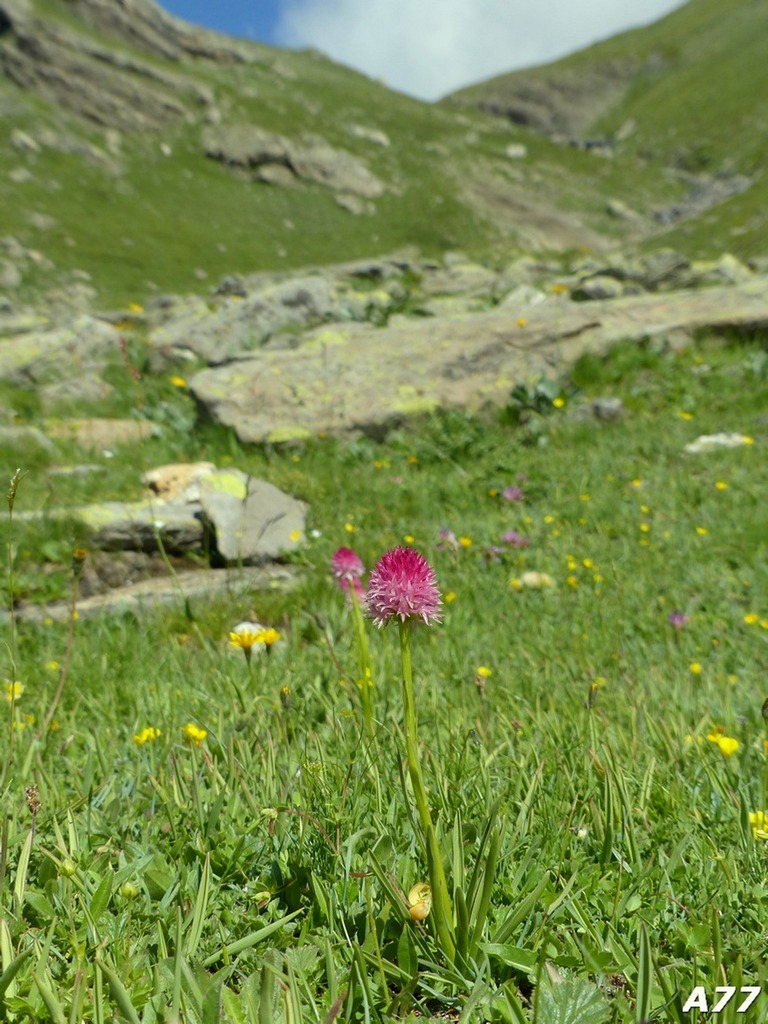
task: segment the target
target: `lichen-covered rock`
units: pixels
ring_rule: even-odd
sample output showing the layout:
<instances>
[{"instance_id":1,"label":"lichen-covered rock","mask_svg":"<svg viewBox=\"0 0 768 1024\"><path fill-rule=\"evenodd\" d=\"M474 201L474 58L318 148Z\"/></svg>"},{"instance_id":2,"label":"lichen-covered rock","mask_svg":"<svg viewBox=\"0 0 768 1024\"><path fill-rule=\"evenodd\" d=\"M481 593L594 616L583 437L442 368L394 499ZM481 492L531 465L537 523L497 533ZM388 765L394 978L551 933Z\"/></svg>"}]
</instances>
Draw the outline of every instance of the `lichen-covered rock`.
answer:
<instances>
[{"instance_id":1,"label":"lichen-covered rock","mask_svg":"<svg viewBox=\"0 0 768 1024\"><path fill-rule=\"evenodd\" d=\"M200 479L200 501L204 519L213 530L216 550L226 562L248 564L277 559L298 547L304 538L306 505L267 482L250 476L236 469L221 469Z\"/></svg>"},{"instance_id":2,"label":"lichen-covered rock","mask_svg":"<svg viewBox=\"0 0 768 1024\"><path fill-rule=\"evenodd\" d=\"M535 375L560 373L584 352L604 352L621 340L667 339L673 332L768 323L768 279L755 277L741 286L620 297L597 304L572 302L562 294L521 310L501 306L484 313L418 319L392 318L386 327L352 323L321 327L305 335L297 349L261 352L252 358L201 371L189 380L190 390L210 418L233 428L242 442L251 443L305 437L322 431L340 434L359 430L377 437L408 417L443 407L476 409L487 403L505 403L514 385Z\"/></svg>"},{"instance_id":3,"label":"lichen-covered rock","mask_svg":"<svg viewBox=\"0 0 768 1024\"><path fill-rule=\"evenodd\" d=\"M155 349L187 349L204 359L208 364L215 365L246 354L258 348L270 337L281 330L300 328L318 322L334 313L338 306L333 283L323 274L310 274L268 284L248 293L245 298L234 296L220 300L212 308L200 301L194 301L185 309L183 304L176 315L150 333L150 342Z\"/></svg>"},{"instance_id":4,"label":"lichen-covered rock","mask_svg":"<svg viewBox=\"0 0 768 1024\"><path fill-rule=\"evenodd\" d=\"M83 314L64 326L40 331L30 330L19 336L4 338L0 346L0 379L20 387L59 381L62 377L71 376L72 366L77 366L79 370L101 364L118 350L120 333L114 326L98 318Z\"/></svg>"}]
</instances>

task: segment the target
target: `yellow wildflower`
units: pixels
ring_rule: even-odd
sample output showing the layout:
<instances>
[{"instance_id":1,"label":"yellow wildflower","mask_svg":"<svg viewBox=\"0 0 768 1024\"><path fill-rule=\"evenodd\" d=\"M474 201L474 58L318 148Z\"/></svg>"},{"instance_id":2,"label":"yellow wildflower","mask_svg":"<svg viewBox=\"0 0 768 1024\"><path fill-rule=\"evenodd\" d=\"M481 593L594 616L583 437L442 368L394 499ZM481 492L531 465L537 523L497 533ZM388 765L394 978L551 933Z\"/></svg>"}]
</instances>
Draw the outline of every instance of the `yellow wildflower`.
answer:
<instances>
[{"instance_id":1,"label":"yellow wildflower","mask_svg":"<svg viewBox=\"0 0 768 1024\"><path fill-rule=\"evenodd\" d=\"M763 810L749 813L749 821L755 839L768 839L768 816Z\"/></svg>"},{"instance_id":2,"label":"yellow wildflower","mask_svg":"<svg viewBox=\"0 0 768 1024\"><path fill-rule=\"evenodd\" d=\"M174 375L169 380L172 385L178 388L185 388L187 385L186 379L180 376Z\"/></svg>"},{"instance_id":3,"label":"yellow wildflower","mask_svg":"<svg viewBox=\"0 0 768 1024\"><path fill-rule=\"evenodd\" d=\"M740 745L738 740L732 737L722 736L717 742L718 747L725 757L730 757L738 750Z\"/></svg>"},{"instance_id":4,"label":"yellow wildflower","mask_svg":"<svg viewBox=\"0 0 768 1024\"><path fill-rule=\"evenodd\" d=\"M471 546L473 542L471 538L467 536L459 537L459 543L463 548L467 548Z\"/></svg>"},{"instance_id":5,"label":"yellow wildflower","mask_svg":"<svg viewBox=\"0 0 768 1024\"><path fill-rule=\"evenodd\" d=\"M149 742L154 742L161 734L160 730L152 725L141 730L138 734L134 734L133 738L134 742L137 746L141 746Z\"/></svg>"},{"instance_id":6,"label":"yellow wildflower","mask_svg":"<svg viewBox=\"0 0 768 1024\"><path fill-rule=\"evenodd\" d=\"M263 644L267 647L270 647L281 638L281 634L277 630L272 627L265 627L260 630L256 637L256 642Z\"/></svg>"},{"instance_id":7,"label":"yellow wildflower","mask_svg":"<svg viewBox=\"0 0 768 1024\"><path fill-rule=\"evenodd\" d=\"M185 738L190 745L200 746L206 738L208 734L206 730L197 726L193 723L189 723L180 728Z\"/></svg>"},{"instance_id":8,"label":"yellow wildflower","mask_svg":"<svg viewBox=\"0 0 768 1024\"><path fill-rule=\"evenodd\" d=\"M559 396L554 399L552 404L555 408L560 409L565 406L566 402L564 398Z\"/></svg>"},{"instance_id":9,"label":"yellow wildflower","mask_svg":"<svg viewBox=\"0 0 768 1024\"><path fill-rule=\"evenodd\" d=\"M432 896L430 884L424 883L417 883L410 890L407 897L409 908L409 914L414 921L422 921L429 915L432 904Z\"/></svg>"},{"instance_id":10,"label":"yellow wildflower","mask_svg":"<svg viewBox=\"0 0 768 1024\"><path fill-rule=\"evenodd\" d=\"M689 668L691 673L695 675L701 675L702 671L702 666L699 662L695 661L690 664Z\"/></svg>"},{"instance_id":11,"label":"yellow wildflower","mask_svg":"<svg viewBox=\"0 0 768 1024\"><path fill-rule=\"evenodd\" d=\"M230 644L235 647L243 649L247 655L258 640L263 628L259 623L253 622L242 622L235 627L229 634Z\"/></svg>"},{"instance_id":12,"label":"yellow wildflower","mask_svg":"<svg viewBox=\"0 0 768 1024\"><path fill-rule=\"evenodd\" d=\"M752 625L758 623L758 615L755 613L748 613L744 615L743 620L745 624Z\"/></svg>"},{"instance_id":13,"label":"yellow wildflower","mask_svg":"<svg viewBox=\"0 0 768 1024\"><path fill-rule=\"evenodd\" d=\"M5 699L10 702L14 701L20 697L24 690L24 686L20 681L5 682Z\"/></svg>"}]
</instances>

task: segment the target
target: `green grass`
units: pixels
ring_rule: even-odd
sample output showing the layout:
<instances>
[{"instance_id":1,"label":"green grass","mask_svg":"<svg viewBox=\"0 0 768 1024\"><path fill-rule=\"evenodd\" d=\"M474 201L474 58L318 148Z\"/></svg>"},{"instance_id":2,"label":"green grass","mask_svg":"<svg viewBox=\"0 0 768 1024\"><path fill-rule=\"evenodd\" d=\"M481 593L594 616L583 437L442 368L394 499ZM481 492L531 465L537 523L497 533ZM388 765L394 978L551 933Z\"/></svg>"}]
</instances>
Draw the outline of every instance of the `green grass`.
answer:
<instances>
[{"instance_id":1,"label":"green grass","mask_svg":"<svg viewBox=\"0 0 768 1024\"><path fill-rule=\"evenodd\" d=\"M75 622L64 687L49 730L41 732L69 650L67 625L4 624L3 677L23 682L23 693L5 708L0 744L4 769L0 867L0 990L9 1021L279 1021L444 1019L629 1024L700 1019L681 1009L692 987L725 985L760 985L764 993L745 1019L731 1003L718 1020L766 1020L765 933L768 923L764 843L753 838L747 814L765 806L764 685L768 640L764 453L768 406L763 342L710 340L677 355L627 344L606 359L584 358L560 385L565 405L511 428L508 416L447 413L405 428L381 443L324 439L283 449L244 449L214 428L168 430L138 453L117 451L101 477L59 486L59 502L135 493L139 468L172 458L229 460L310 502L309 537L298 557L302 578L296 591L253 593L247 601ZM402 725L396 636L370 629L376 735L369 741L361 728L353 625L327 568L336 547L351 545L368 565L406 538L434 564L445 602L443 625L414 630L415 685L424 772L452 892L489 884L490 906L475 955L452 967L438 950L430 923L412 923L401 895L427 876L426 858L417 816L402 782ZM44 591L43 545L59 566L61 594L72 589L64 553L82 539L52 527L33 532L4 523L13 570ZM251 617L278 628L283 640L249 670L227 635L235 623ZM627 408L621 423L582 421L578 411L591 396L618 394ZM748 434L754 444L693 457L681 448L701 433ZM36 507L48 492L44 464L20 482L14 512ZM156 383L123 395L185 409L187 398ZM484 878L488 819L500 828L499 864L493 878ZM532 570L549 574L552 586L517 589L509 582ZM708 737L716 727L740 743L729 757ZM499 539L510 528L531 539L529 547L511 548ZM183 741L188 722L208 731L200 747ZM468 540L454 551L440 546L441 528ZM521 475L524 501L506 501L501 493ZM23 789L36 784L41 806L33 821ZM160 737L139 747L132 738L151 725ZM667 622L675 610L689 617L681 630ZM475 685L480 665L492 671L482 688Z\"/></svg>"}]
</instances>

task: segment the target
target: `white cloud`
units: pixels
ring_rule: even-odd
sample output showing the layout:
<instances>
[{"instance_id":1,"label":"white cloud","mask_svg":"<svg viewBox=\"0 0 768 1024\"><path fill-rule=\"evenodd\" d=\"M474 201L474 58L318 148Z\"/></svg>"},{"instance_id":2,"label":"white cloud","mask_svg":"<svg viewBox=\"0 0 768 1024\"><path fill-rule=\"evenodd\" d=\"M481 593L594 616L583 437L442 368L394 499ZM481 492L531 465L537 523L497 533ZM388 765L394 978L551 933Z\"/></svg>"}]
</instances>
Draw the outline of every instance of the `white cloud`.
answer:
<instances>
[{"instance_id":1,"label":"white cloud","mask_svg":"<svg viewBox=\"0 0 768 1024\"><path fill-rule=\"evenodd\" d=\"M682 4L679 0L570 0L282 0L275 40L281 45L292 47L316 46L334 59L382 80L391 87L430 100L465 85L515 69L549 61L624 29L651 22Z\"/></svg>"}]
</instances>

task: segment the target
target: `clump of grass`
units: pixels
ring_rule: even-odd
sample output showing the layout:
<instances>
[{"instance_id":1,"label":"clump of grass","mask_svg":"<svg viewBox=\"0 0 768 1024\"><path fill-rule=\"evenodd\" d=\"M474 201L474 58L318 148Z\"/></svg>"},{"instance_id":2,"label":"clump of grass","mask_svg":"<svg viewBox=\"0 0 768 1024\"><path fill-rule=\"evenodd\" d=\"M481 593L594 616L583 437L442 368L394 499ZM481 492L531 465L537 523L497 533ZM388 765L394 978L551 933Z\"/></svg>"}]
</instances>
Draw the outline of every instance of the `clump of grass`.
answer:
<instances>
[{"instance_id":1,"label":"clump of grass","mask_svg":"<svg viewBox=\"0 0 768 1024\"><path fill-rule=\"evenodd\" d=\"M4 674L24 687L14 700L12 769L6 772L0 870L0 1000L8 1019L108 1019L269 1020L288 1013L308 1019L438 1019L463 1013L466 1020L631 1022L650 1018L686 1022L685 1002L694 986L765 985L765 772L764 670L768 638L766 543L759 516L768 496L761 471L766 397L752 385L761 347L758 339L739 346L712 340L678 354L616 353L558 383L560 402L529 414L541 420L532 445L501 416L436 415L381 442L320 439L283 450L230 450L223 435L206 434L206 444L312 503L297 589L183 609L59 624L7 623ZM403 668L397 644L371 641L373 741L360 714L358 635L327 565L338 547L353 547L366 565L401 544L420 549L433 566L444 604L444 621L420 632L412 683L415 726L408 748L418 759L449 899L445 905L462 955L451 956L424 907L430 863L408 758L401 760ZM229 639L236 623L273 626L281 640L248 664ZM606 392L623 399L626 414L614 424L584 420L579 408ZM696 456L682 450L695 436L735 431L753 442ZM67 684L54 704L72 627ZM178 437L178 453L195 456L195 438ZM36 785L37 811L23 793Z\"/></svg>"}]
</instances>

